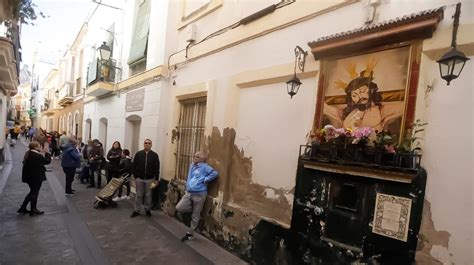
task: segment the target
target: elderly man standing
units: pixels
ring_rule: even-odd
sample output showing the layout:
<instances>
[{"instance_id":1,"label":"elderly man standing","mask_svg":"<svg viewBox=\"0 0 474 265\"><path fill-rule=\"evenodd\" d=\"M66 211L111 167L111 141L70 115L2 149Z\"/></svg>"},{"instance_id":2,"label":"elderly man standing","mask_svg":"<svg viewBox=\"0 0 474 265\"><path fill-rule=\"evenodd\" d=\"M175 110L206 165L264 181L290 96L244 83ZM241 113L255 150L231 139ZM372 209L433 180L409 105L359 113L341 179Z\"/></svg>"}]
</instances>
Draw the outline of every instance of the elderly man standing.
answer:
<instances>
[{"instance_id":1,"label":"elderly man standing","mask_svg":"<svg viewBox=\"0 0 474 265\"><path fill-rule=\"evenodd\" d=\"M191 164L186 182L186 193L176 206L177 213L186 212L192 212L192 217L190 229L181 240L183 242L194 239L193 234L197 227L200 219L202 210L207 196L207 184L215 180L218 176L218 172L206 163L207 157L206 153L199 151L193 155L193 163Z\"/></svg>"},{"instance_id":2,"label":"elderly man standing","mask_svg":"<svg viewBox=\"0 0 474 265\"><path fill-rule=\"evenodd\" d=\"M141 206L143 204L147 216L151 217L151 210L150 212L151 202L151 189L150 185L154 182L156 183L158 181L160 172L160 163L158 154L151 150L152 145L152 141L149 139L145 139L144 144L144 149L137 152L133 158L132 167L132 171L134 175L135 179L136 187L136 191L134 211L130 217L133 218L140 215Z\"/></svg>"}]
</instances>

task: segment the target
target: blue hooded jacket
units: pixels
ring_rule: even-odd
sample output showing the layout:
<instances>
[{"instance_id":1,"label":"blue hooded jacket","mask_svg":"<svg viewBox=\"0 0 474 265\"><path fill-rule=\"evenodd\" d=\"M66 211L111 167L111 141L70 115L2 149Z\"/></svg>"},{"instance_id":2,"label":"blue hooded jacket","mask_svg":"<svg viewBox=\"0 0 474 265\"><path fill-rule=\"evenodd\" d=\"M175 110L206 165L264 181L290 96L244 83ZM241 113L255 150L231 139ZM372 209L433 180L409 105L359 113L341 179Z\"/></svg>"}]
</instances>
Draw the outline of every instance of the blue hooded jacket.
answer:
<instances>
[{"instance_id":1,"label":"blue hooded jacket","mask_svg":"<svg viewBox=\"0 0 474 265\"><path fill-rule=\"evenodd\" d=\"M80 161L81 156L80 152L76 149L76 147L69 144L66 144L65 148L64 148L62 157L61 166L64 167L75 168L79 168L81 160Z\"/></svg>"},{"instance_id":2,"label":"blue hooded jacket","mask_svg":"<svg viewBox=\"0 0 474 265\"><path fill-rule=\"evenodd\" d=\"M218 175L218 172L206 163L201 163L195 164L193 163L190 167L186 183L186 190L189 192L194 193L207 192L207 183L208 183L216 179Z\"/></svg>"}]
</instances>

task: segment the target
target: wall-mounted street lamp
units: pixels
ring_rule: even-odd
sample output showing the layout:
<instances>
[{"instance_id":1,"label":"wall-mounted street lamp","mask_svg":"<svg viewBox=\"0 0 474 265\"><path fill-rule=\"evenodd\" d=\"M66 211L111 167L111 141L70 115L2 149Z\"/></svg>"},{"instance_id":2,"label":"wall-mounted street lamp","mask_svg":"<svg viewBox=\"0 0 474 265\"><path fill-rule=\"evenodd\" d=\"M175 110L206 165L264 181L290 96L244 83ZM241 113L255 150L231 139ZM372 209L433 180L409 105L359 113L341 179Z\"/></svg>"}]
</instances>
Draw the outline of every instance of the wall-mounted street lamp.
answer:
<instances>
[{"instance_id":1,"label":"wall-mounted street lamp","mask_svg":"<svg viewBox=\"0 0 474 265\"><path fill-rule=\"evenodd\" d=\"M54 93L55 93L56 99L59 95L59 91L57 88Z\"/></svg>"},{"instance_id":2,"label":"wall-mounted street lamp","mask_svg":"<svg viewBox=\"0 0 474 265\"><path fill-rule=\"evenodd\" d=\"M111 58L112 51L110 47L108 46L107 46L106 42L103 42L99 48L98 48L100 60L101 70L101 77L102 81L105 78L109 78L109 69L111 68L115 70L116 69L120 70L121 72L121 68L115 66L110 62Z\"/></svg>"},{"instance_id":3,"label":"wall-mounted street lamp","mask_svg":"<svg viewBox=\"0 0 474 265\"><path fill-rule=\"evenodd\" d=\"M98 48L101 61L109 61L112 51L110 47L107 46L106 42L103 42L101 46Z\"/></svg>"},{"instance_id":4,"label":"wall-mounted street lamp","mask_svg":"<svg viewBox=\"0 0 474 265\"><path fill-rule=\"evenodd\" d=\"M305 59L307 55L307 51L306 53L301 47L297 46L296 46L294 50L295 54L295 60L294 73L293 78L286 82L287 86L287 92L290 96L290 98L297 94L298 91L301 84L302 84L300 80L296 75L296 70L297 66L299 68L301 72L304 72Z\"/></svg>"},{"instance_id":5,"label":"wall-mounted street lamp","mask_svg":"<svg viewBox=\"0 0 474 265\"><path fill-rule=\"evenodd\" d=\"M456 4L456 10L454 16L453 32L452 37L451 50L445 54L438 60L441 78L447 81L447 85L449 85L451 80L456 79L460 74L464 66L466 61L469 60L462 52L456 49L456 45L457 32L459 24L459 20L461 9L461 3Z\"/></svg>"}]
</instances>

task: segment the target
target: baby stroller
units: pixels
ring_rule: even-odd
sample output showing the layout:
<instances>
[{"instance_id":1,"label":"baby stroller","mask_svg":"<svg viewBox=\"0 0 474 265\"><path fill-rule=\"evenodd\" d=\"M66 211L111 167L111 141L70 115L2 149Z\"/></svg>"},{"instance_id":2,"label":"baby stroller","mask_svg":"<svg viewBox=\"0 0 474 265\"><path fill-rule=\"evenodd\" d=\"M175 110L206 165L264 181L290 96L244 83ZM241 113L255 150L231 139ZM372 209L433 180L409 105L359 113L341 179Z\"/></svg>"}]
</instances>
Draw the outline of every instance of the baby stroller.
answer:
<instances>
[{"instance_id":1,"label":"baby stroller","mask_svg":"<svg viewBox=\"0 0 474 265\"><path fill-rule=\"evenodd\" d=\"M104 209L108 207L112 207L113 208L117 207L117 202L116 202L112 200L119 187L126 183L130 181L130 174L126 173L124 173L118 178L112 178L110 182L101 190L97 196L95 196L96 201L94 203L94 208L97 209Z\"/></svg>"}]
</instances>

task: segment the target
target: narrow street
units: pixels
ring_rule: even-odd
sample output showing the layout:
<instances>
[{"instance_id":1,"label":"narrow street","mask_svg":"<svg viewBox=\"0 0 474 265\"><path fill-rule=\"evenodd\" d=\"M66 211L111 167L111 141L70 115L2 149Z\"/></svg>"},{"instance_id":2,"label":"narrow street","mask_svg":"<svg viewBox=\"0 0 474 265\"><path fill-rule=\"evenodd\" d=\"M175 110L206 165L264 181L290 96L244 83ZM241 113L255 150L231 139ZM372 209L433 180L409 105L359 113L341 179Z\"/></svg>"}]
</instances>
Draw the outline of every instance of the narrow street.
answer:
<instances>
[{"instance_id":1,"label":"narrow street","mask_svg":"<svg viewBox=\"0 0 474 265\"><path fill-rule=\"evenodd\" d=\"M186 227L182 224L158 211L153 211L151 219L143 215L133 219L129 218L133 208L131 201L122 201L116 209L97 210L93 208L94 197L100 190L87 188L76 180L72 187L77 191L73 197L64 196L64 174L60 166L60 160L53 160L52 165L48 166L47 179L41 187L38 203L38 209L45 211L44 215L32 217L28 215L18 215L16 212L28 190L27 185L21 182L22 157L26 149L24 138L14 147L5 146L6 157L0 176L0 265L21 264L158 264L237 264L246 264L239 259L202 236L197 235L195 240L184 244L179 239L185 232Z\"/></svg>"}]
</instances>

